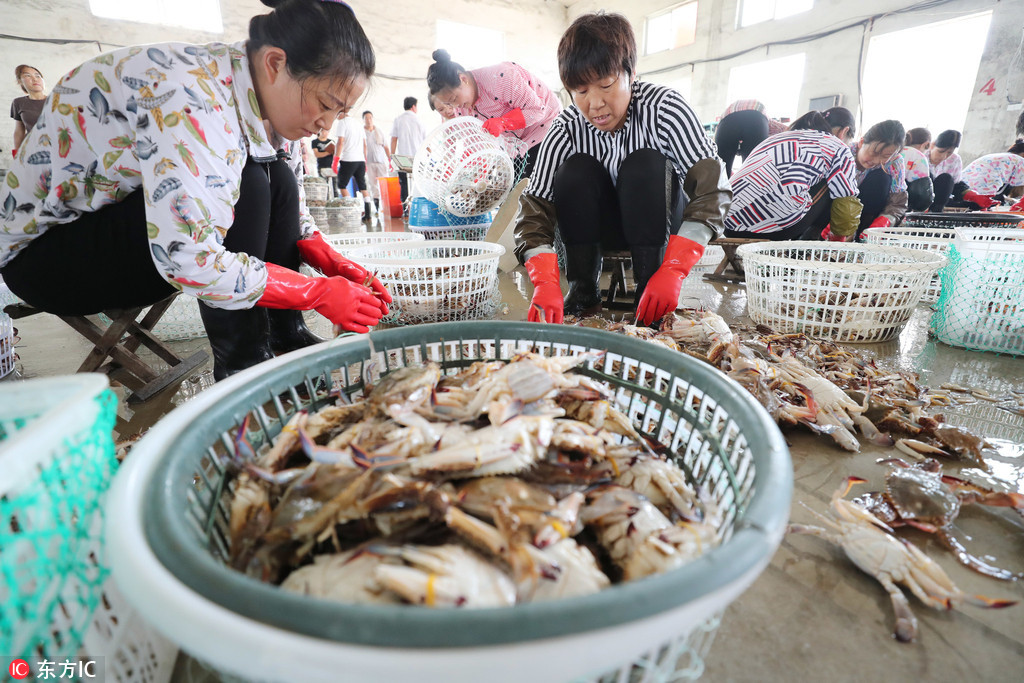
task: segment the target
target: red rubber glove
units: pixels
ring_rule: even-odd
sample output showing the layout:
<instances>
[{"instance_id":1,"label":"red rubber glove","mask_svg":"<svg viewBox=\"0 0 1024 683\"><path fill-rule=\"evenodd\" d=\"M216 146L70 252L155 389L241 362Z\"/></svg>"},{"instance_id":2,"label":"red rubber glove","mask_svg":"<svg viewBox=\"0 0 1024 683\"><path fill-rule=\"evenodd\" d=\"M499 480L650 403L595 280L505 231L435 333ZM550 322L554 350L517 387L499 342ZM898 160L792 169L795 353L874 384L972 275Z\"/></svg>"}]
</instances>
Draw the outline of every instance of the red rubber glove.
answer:
<instances>
[{"instance_id":1,"label":"red rubber glove","mask_svg":"<svg viewBox=\"0 0 1024 683\"><path fill-rule=\"evenodd\" d=\"M1015 212L1024 212L1024 196L1019 201L1010 208L1010 211Z\"/></svg>"},{"instance_id":2,"label":"red rubber glove","mask_svg":"<svg viewBox=\"0 0 1024 683\"><path fill-rule=\"evenodd\" d=\"M963 199L974 203L981 207L981 210L986 210L998 204L999 203L990 196L982 195L970 190L963 193Z\"/></svg>"},{"instance_id":3,"label":"red rubber glove","mask_svg":"<svg viewBox=\"0 0 1024 683\"><path fill-rule=\"evenodd\" d=\"M510 130L517 130L526 128L525 118L523 114L521 108L514 108L503 116L490 118L483 122L483 128L492 135L496 137L500 136L503 131Z\"/></svg>"},{"instance_id":4,"label":"red rubber glove","mask_svg":"<svg viewBox=\"0 0 1024 683\"><path fill-rule=\"evenodd\" d=\"M889 217L879 215L869 226L869 228L883 228L892 226Z\"/></svg>"},{"instance_id":5,"label":"red rubber glove","mask_svg":"<svg viewBox=\"0 0 1024 683\"><path fill-rule=\"evenodd\" d=\"M525 266L531 281L534 286L534 292L528 315L528 321L535 322L563 323L563 297L559 279L557 256L553 253L540 253L527 260Z\"/></svg>"},{"instance_id":6,"label":"red rubber glove","mask_svg":"<svg viewBox=\"0 0 1024 683\"><path fill-rule=\"evenodd\" d=\"M362 266L342 256L324 240L320 232L315 232L311 238L299 240L296 243L302 258L306 263L315 268L328 277L341 276L354 283L370 287L379 298L383 316L388 314L387 304L392 302L393 298L379 279L373 276Z\"/></svg>"},{"instance_id":7,"label":"red rubber glove","mask_svg":"<svg viewBox=\"0 0 1024 683\"><path fill-rule=\"evenodd\" d=\"M846 236L837 235L831 232L831 225L828 223L821 233L821 238L823 241L836 242L846 242L849 238Z\"/></svg>"},{"instance_id":8,"label":"red rubber glove","mask_svg":"<svg viewBox=\"0 0 1024 683\"><path fill-rule=\"evenodd\" d=\"M380 302L369 288L352 282L342 277L312 278L272 263L267 263L268 277L264 293L257 305L265 308L295 310L315 310L346 331L365 333L381 319Z\"/></svg>"},{"instance_id":9,"label":"red rubber glove","mask_svg":"<svg viewBox=\"0 0 1024 683\"><path fill-rule=\"evenodd\" d=\"M641 324L648 325L676 309L682 282L704 252L704 246L692 240L676 235L670 235L662 265L651 277L638 304L636 319Z\"/></svg>"}]
</instances>

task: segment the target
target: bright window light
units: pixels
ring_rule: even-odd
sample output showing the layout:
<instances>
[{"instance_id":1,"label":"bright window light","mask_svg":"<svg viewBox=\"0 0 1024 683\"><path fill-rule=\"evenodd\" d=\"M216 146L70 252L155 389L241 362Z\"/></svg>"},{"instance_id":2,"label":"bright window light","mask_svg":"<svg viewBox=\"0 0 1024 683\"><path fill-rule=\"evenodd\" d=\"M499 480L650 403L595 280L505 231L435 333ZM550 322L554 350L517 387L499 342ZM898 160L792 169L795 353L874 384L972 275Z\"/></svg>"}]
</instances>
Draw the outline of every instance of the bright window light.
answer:
<instances>
[{"instance_id":1,"label":"bright window light","mask_svg":"<svg viewBox=\"0 0 1024 683\"><path fill-rule=\"evenodd\" d=\"M645 43L645 54L651 54L692 44L695 43L698 2L689 2L666 11L648 16L646 20Z\"/></svg>"},{"instance_id":2,"label":"bright window light","mask_svg":"<svg viewBox=\"0 0 1024 683\"><path fill-rule=\"evenodd\" d=\"M739 24L741 28L767 21L781 19L807 11L813 6L813 0L740 0L739 11Z\"/></svg>"},{"instance_id":3,"label":"bright window light","mask_svg":"<svg viewBox=\"0 0 1024 683\"><path fill-rule=\"evenodd\" d=\"M688 76L668 83L666 85L677 91L689 102L691 98L692 88L692 76Z\"/></svg>"},{"instance_id":4,"label":"bright window light","mask_svg":"<svg viewBox=\"0 0 1024 683\"><path fill-rule=\"evenodd\" d=\"M214 33L223 33L223 25L219 0L133 0L129 3L122 0L89 0L90 8L93 15L100 17L153 24L181 27Z\"/></svg>"},{"instance_id":5,"label":"bright window light","mask_svg":"<svg viewBox=\"0 0 1024 683\"><path fill-rule=\"evenodd\" d=\"M728 86L728 103L743 99L757 99L765 105L768 115L773 118L796 118L799 114L798 110L800 93L803 83L805 63L805 53L800 53L795 55L767 60L757 63L735 67L730 70Z\"/></svg>"},{"instance_id":6,"label":"bright window light","mask_svg":"<svg viewBox=\"0 0 1024 683\"><path fill-rule=\"evenodd\" d=\"M504 36L502 31L438 19L437 24L437 47L448 51L453 61L468 69L483 67L505 61Z\"/></svg>"},{"instance_id":7,"label":"bright window light","mask_svg":"<svg viewBox=\"0 0 1024 683\"><path fill-rule=\"evenodd\" d=\"M927 127L934 137L947 128L962 131L966 120L991 19L991 11L884 34L872 38L869 45L863 80L863 129L884 120L897 118L906 128ZM909 67L913 77L908 80L907 61L908 50L928 52L927 68ZM957 49L942 49L953 45Z\"/></svg>"}]
</instances>

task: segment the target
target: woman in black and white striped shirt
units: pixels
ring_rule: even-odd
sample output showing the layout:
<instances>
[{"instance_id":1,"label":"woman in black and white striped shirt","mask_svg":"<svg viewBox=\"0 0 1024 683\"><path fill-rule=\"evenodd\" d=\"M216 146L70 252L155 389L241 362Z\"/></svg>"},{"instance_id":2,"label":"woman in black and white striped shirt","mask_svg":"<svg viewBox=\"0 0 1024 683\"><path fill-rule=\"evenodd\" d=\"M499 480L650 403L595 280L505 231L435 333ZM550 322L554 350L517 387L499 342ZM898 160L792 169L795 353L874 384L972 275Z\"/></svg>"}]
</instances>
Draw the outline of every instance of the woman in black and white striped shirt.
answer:
<instances>
[{"instance_id":1,"label":"woman in black and white striped shirt","mask_svg":"<svg viewBox=\"0 0 1024 683\"><path fill-rule=\"evenodd\" d=\"M681 282L702 254L708 241L721 233L732 194L714 143L708 138L697 116L679 93L666 87L635 80L636 44L631 26L620 14L585 14L576 19L561 39L558 50L560 75L575 104L555 119L541 145L531 182L521 197L515 233L517 258L525 265L535 289L528 320L560 323L564 313L578 315L600 310L601 249L631 249L638 321L648 325L676 308ZM565 246L568 292L563 303L556 255L552 246L557 231Z\"/></svg>"}]
</instances>

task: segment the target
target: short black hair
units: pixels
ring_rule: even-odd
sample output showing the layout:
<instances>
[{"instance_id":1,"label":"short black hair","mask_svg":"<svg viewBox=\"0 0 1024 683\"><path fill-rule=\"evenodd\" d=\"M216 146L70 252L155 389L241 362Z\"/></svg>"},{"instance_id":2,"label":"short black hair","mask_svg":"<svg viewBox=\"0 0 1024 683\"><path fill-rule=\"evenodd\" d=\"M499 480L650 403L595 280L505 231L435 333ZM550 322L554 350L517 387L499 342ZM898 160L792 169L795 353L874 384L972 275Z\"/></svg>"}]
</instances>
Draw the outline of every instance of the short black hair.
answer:
<instances>
[{"instance_id":1,"label":"short black hair","mask_svg":"<svg viewBox=\"0 0 1024 683\"><path fill-rule=\"evenodd\" d=\"M906 133L902 123L896 120L887 120L876 124L867 130L864 136L864 144L882 143L884 147L894 146L899 150L903 149L906 137Z\"/></svg>"},{"instance_id":2,"label":"short black hair","mask_svg":"<svg viewBox=\"0 0 1024 683\"><path fill-rule=\"evenodd\" d=\"M403 103L404 110L408 111L413 107L417 105L417 98L411 96L404 98Z\"/></svg>"},{"instance_id":3,"label":"short black hair","mask_svg":"<svg viewBox=\"0 0 1024 683\"><path fill-rule=\"evenodd\" d=\"M368 110L364 111L363 111L361 115L363 117L365 117L365 115L370 114L372 115L372 111Z\"/></svg>"},{"instance_id":4,"label":"short black hair","mask_svg":"<svg viewBox=\"0 0 1024 683\"><path fill-rule=\"evenodd\" d=\"M941 149L953 149L958 148L962 140L962 134L956 130L949 129L942 132L935 138L934 147Z\"/></svg>"},{"instance_id":5,"label":"short black hair","mask_svg":"<svg viewBox=\"0 0 1024 683\"><path fill-rule=\"evenodd\" d=\"M908 146L926 143L931 141L932 137L930 132L927 128L919 127L908 130L906 134L905 143Z\"/></svg>"},{"instance_id":6,"label":"short black hair","mask_svg":"<svg viewBox=\"0 0 1024 683\"><path fill-rule=\"evenodd\" d=\"M375 71L375 54L366 35L350 7L344 3L332 2L311 2L307 0L260 0L266 5L275 9L268 14L255 16L250 20L248 49L251 55L265 45L283 49L287 57L287 70L291 76L300 81L310 78L333 78L347 84L360 77L369 79Z\"/></svg>"},{"instance_id":7,"label":"short black hair","mask_svg":"<svg viewBox=\"0 0 1024 683\"><path fill-rule=\"evenodd\" d=\"M557 51L560 78L566 89L571 91L589 83L624 72L631 77L636 73L637 49L634 31L628 20L622 14L598 12L578 16L561 38Z\"/></svg>"},{"instance_id":8,"label":"short black hair","mask_svg":"<svg viewBox=\"0 0 1024 683\"><path fill-rule=\"evenodd\" d=\"M1021 155L1024 154L1024 139L1017 139L1014 144L1009 147L1007 151L1010 153Z\"/></svg>"}]
</instances>

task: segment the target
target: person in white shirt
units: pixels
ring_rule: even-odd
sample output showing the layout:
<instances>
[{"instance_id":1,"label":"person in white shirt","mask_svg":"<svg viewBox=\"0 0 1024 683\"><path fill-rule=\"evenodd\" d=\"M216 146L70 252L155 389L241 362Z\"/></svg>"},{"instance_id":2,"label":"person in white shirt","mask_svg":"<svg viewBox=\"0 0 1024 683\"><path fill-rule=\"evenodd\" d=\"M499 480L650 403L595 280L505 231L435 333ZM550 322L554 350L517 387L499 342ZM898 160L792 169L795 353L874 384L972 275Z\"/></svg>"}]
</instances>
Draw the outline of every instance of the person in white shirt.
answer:
<instances>
[{"instance_id":1,"label":"person in white shirt","mask_svg":"<svg viewBox=\"0 0 1024 683\"><path fill-rule=\"evenodd\" d=\"M426 131L417 114L417 99L413 97L405 97L403 104L405 111L395 119L392 125L390 149L392 155L396 154L414 157L420 146L426 139ZM405 202L409 195L408 174L400 171L401 200Z\"/></svg>"},{"instance_id":2,"label":"person in white shirt","mask_svg":"<svg viewBox=\"0 0 1024 683\"><path fill-rule=\"evenodd\" d=\"M373 199L375 209L379 208L380 190L378 179L387 176L389 163L388 149L383 134L375 125L372 111L363 111L364 153L366 160L366 178L370 194Z\"/></svg>"},{"instance_id":3,"label":"person in white shirt","mask_svg":"<svg viewBox=\"0 0 1024 683\"><path fill-rule=\"evenodd\" d=\"M198 45L176 42L122 48L96 57L67 74L55 85L31 134L25 139L0 191L0 272L9 288L24 301L47 313L77 316L156 303L177 292L197 299L214 358L214 376L218 380L284 352L321 341L304 326L301 311L315 310L345 330L364 333L387 313L388 291L361 266L339 256L321 236L305 207L300 142L344 115L362 95L376 68L374 51L350 7L342 2L311 0L261 0L275 11L252 18L246 41ZM308 277L298 272L303 260L327 277Z\"/></svg>"},{"instance_id":4,"label":"person in white shirt","mask_svg":"<svg viewBox=\"0 0 1024 683\"><path fill-rule=\"evenodd\" d=\"M365 138L361 127L353 117L349 116L336 122L337 143L336 147L339 160L337 174L337 180L339 191L343 197L351 196L348 188L349 182L354 179L357 191L362 195L365 204L364 219L370 217L376 213L372 200L367 189L365 147Z\"/></svg>"},{"instance_id":5,"label":"person in white shirt","mask_svg":"<svg viewBox=\"0 0 1024 683\"><path fill-rule=\"evenodd\" d=\"M908 130L906 135L904 148L901 152L906 166L906 178L908 197L908 210L917 212L928 210L935 198L933 183L929 170L928 153L932 146L932 136L928 129L919 127Z\"/></svg>"}]
</instances>

